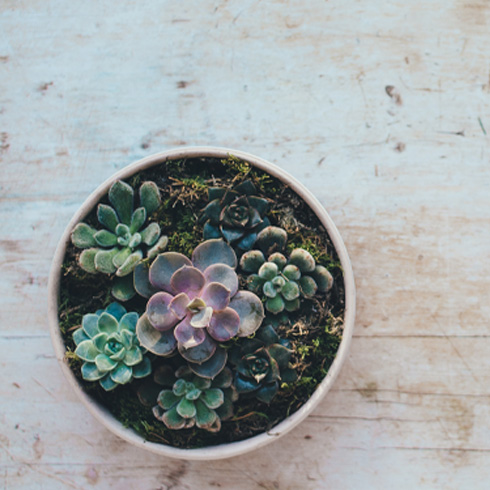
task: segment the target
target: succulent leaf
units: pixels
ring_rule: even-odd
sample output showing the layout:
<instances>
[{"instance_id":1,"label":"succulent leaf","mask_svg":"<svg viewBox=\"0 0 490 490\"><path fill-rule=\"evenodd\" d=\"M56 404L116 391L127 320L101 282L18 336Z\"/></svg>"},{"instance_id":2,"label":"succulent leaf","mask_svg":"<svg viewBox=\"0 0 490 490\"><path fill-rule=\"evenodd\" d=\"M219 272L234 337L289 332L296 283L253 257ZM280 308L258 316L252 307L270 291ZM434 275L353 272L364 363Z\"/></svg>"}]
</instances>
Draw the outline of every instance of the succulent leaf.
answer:
<instances>
[{"instance_id":1,"label":"succulent leaf","mask_svg":"<svg viewBox=\"0 0 490 490\"><path fill-rule=\"evenodd\" d=\"M97 381L101 379L107 373L99 371L97 367L94 363L90 362L86 362L82 365L81 370L82 376L84 380L91 381Z\"/></svg>"},{"instance_id":2,"label":"succulent leaf","mask_svg":"<svg viewBox=\"0 0 490 490\"><path fill-rule=\"evenodd\" d=\"M213 239L200 243L194 250L192 256L192 262L195 268L196 266L200 271L204 271L208 267L214 264L225 264L235 269L237 265L237 258L235 253L231 247L227 243L220 239Z\"/></svg>"},{"instance_id":3,"label":"succulent leaf","mask_svg":"<svg viewBox=\"0 0 490 490\"><path fill-rule=\"evenodd\" d=\"M303 276L300 281L299 283L301 290L302 293L304 297L311 297L315 295L318 289L318 287L315 281L312 277L308 276ZM294 299L292 298L286 298L289 299Z\"/></svg>"},{"instance_id":4,"label":"succulent leaf","mask_svg":"<svg viewBox=\"0 0 490 490\"><path fill-rule=\"evenodd\" d=\"M91 340L87 340L82 342L76 347L75 353L79 358L85 361L94 362L96 357L99 353L98 349L96 348Z\"/></svg>"},{"instance_id":5,"label":"succulent leaf","mask_svg":"<svg viewBox=\"0 0 490 490\"><path fill-rule=\"evenodd\" d=\"M120 221L114 209L110 206L103 204L99 204L97 210L97 217L99 222L109 230L115 232L116 228Z\"/></svg>"},{"instance_id":6,"label":"succulent leaf","mask_svg":"<svg viewBox=\"0 0 490 490\"><path fill-rule=\"evenodd\" d=\"M93 337L99 333L98 322L99 316L95 314L86 314L82 319L82 328L89 338Z\"/></svg>"},{"instance_id":7,"label":"succulent leaf","mask_svg":"<svg viewBox=\"0 0 490 490\"><path fill-rule=\"evenodd\" d=\"M116 181L111 187L108 194L109 200L114 208L119 218L119 221L127 225L130 225L133 211L133 207L134 193L132 187L121 181Z\"/></svg>"},{"instance_id":8,"label":"succulent leaf","mask_svg":"<svg viewBox=\"0 0 490 490\"><path fill-rule=\"evenodd\" d=\"M246 272L252 273L256 273L259 269L265 262L265 258L263 254L260 250L250 250L252 251L245 252L242 256L240 260L240 267Z\"/></svg>"},{"instance_id":9,"label":"succulent leaf","mask_svg":"<svg viewBox=\"0 0 490 490\"><path fill-rule=\"evenodd\" d=\"M153 222L140 232L141 239L143 243L151 247L156 243L160 236L161 230L160 226L157 223ZM166 242L168 243L168 237L161 237L163 238L167 238Z\"/></svg>"},{"instance_id":10,"label":"succulent leaf","mask_svg":"<svg viewBox=\"0 0 490 490\"><path fill-rule=\"evenodd\" d=\"M143 254L141 250L136 250L138 251L131 253L121 266L117 269L116 274L119 277L123 277L128 275L132 273L136 267L141 261L143 257Z\"/></svg>"},{"instance_id":11,"label":"succulent leaf","mask_svg":"<svg viewBox=\"0 0 490 490\"><path fill-rule=\"evenodd\" d=\"M317 265L311 275L317 284L319 292L328 292L332 288L333 284L333 278L330 272L323 266Z\"/></svg>"},{"instance_id":12,"label":"succulent leaf","mask_svg":"<svg viewBox=\"0 0 490 490\"><path fill-rule=\"evenodd\" d=\"M229 307L236 311L240 319L239 329L237 335L240 337L246 337L253 334L260 326L265 315L263 305L259 298L254 293L247 291L239 291L232 299L229 305Z\"/></svg>"},{"instance_id":13,"label":"succulent leaf","mask_svg":"<svg viewBox=\"0 0 490 490\"><path fill-rule=\"evenodd\" d=\"M138 379L148 376L151 372L152 368L151 363L148 357L143 357L143 359L139 364L132 366L133 378Z\"/></svg>"},{"instance_id":14,"label":"succulent leaf","mask_svg":"<svg viewBox=\"0 0 490 490\"><path fill-rule=\"evenodd\" d=\"M285 249L287 241L287 232L281 228L276 227L272 226L268 226L259 233L255 244L259 249L263 251L266 256L269 256L275 252L281 252Z\"/></svg>"},{"instance_id":15,"label":"succulent leaf","mask_svg":"<svg viewBox=\"0 0 490 490\"><path fill-rule=\"evenodd\" d=\"M149 269L146 263L139 263L135 268L133 272L133 284L134 288L139 295L143 297L148 298L158 291L151 283L149 279Z\"/></svg>"},{"instance_id":16,"label":"succulent leaf","mask_svg":"<svg viewBox=\"0 0 490 490\"><path fill-rule=\"evenodd\" d=\"M283 311L285 307L285 303L282 297L278 295L274 298L268 298L265 304L265 308L270 312L274 314L277 314Z\"/></svg>"},{"instance_id":17,"label":"succulent leaf","mask_svg":"<svg viewBox=\"0 0 490 490\"><path fill-rule=\"evenodd\" d=\"M95 263L95 258L100 249L94 248L90 248L82 251L79 258L79 263L82 269L90 273L96 273L97 271Z\"/></svg>"},{"instance_id":18,"label":"succulent leaf","mask_svg":"<svg viewBox=\"0 0 490 490\"><path fill-rule=\"evenodd\" d=\"M170 282L172 276L177 270L186 265L188 266L192 266L192 261L182 254L174 252L165 252L157 257L151 265L149 275L149 280L153 287L170 292L174 292Z\"/></svg>"},{"instance_id":19,"label":"succulent leaf","mask_svg":"<svg viewBox=\"0 0 490 490\"><path fill-rule=\"evenodd\" d=\"M226 350L218 346L211 358L204 362L200 364L194 363L189 363L190 369L198 376L202 378L206 378L207 380L214 379L226 370L225 367L228 356ZM220 387L214 383L212 384L215 386ZM202 388L199 386L200 390L205 388Z\"/></svg>"},{"instance_id":20,"label":"succulent leaf","mask_svg":"<svg viewBox=\"0 0 490 490\"><path fill-rule=\"evenodd\" d=\"M96 244L94 237L96 230L90 226L84 223L78 223L71 233L71 241L75 247L85 249L90 247L94 247Z\"/></svg>"},{"instance_id":21,"label":"succulent leaf","mask_svg":"<svg viewBox=\"0 0 490 490\"><path fill-rule=\"evenodd\" d=\"M83 341L85 340L89 340L91 338L87 336L87 335L82 328L78 328L73 334L73 339L76 345L77 345Z\"/></svg>"},{"instance_id":22,"label":"succulent leaf","mask_svg":"<svg viewBox=\"0 0 490 490\"><path fill-rule=\"evenodd\" d=\"M147 252L147 256L150 260L151 259L155 258L160 253L164 252L167 247L168 243L168 237L166 236L161 236L157 241Z\"/></svg>"},{"instance_id":23,"label":"succulent leaf","mask_svg":"<svg viewBox=\"0 0 490 490\"><path fill-rule=\"evenodd\" d=\"M311 254L307 251L303 249L295 249L290 253L289 263L297 266L303 274L304 273L311 272L315 270L315 261Z\"/></svg>"},{"instance_id":24,"label":"succulent leaf","mask_svg":"<svg viewBox=\"0 0 490 490\"><path fill-rule=\"evenodd\" d=\"M137 323L136 332L140 344L149 351L160 356L168 356L172 354L177 347L177 342L172 331L160 331L153 327L145 313L140 318Z\"/></svg>"},{"instance_id":25,"label":"succulent leaf","mask_svg":"<svg viewBox=\"0 0 490 490\"><path fill-rule=\"evenodd\" d=\"M96 244L102 247L109 248L107 247L112 247L116 245L118 241L117 236L113 233L109 231L105 230L100 230L95 233L94 238L96 242Z\"/></svg>"},{"instance_id":26,"label":"succulent leaf","mask_svg":"<svg viewBox=\"0 0 490 490\"><path fill-rule=\"evenodd\" d=\"M115 299L120 301L125 302L129 300L135 296L136 292L133 283L133 278L130 274L123 277L119 277L115 278L112 287L111 291L112 295Z\"/></svg>"},{"instance_id":27,"label":"succulent leaf","mask_svg":"<svg viewBox=\"0 0 490 490\"><path fill-rule=\"evenodd\" d=\"M145 181L141 186L139 190L140 202L145 209L148 216L158 209L161 203L161 197L160 192L157 186L154 182L150 181Z\"/></svg>"},{"instance_id":28,"label":"succulent leaf","mask_svg":"<svg viewBox=\"0 0 490 490\"><path fill-rule=\"evenodd\" d=\"M113 259L119 251L117 247L109 250L105 250L99 249L95 256L95 267L97 271L107 274L112 274L116 271L116 267L113 263Z\"/></svg>"},{"instance_id":29,"label":"succulent leaf","mask_svg":"<svg viewBox=\"0 0 490 490\"><path fill-rule=\"evenodd\" d=\"M218 283L222 285L229 290L230 297L232 297L237 293L239 286L238 276L233 268L225 264L214 264L207 267L204 271L204 276L207 283Z\"/></svg>"}]
</instances>

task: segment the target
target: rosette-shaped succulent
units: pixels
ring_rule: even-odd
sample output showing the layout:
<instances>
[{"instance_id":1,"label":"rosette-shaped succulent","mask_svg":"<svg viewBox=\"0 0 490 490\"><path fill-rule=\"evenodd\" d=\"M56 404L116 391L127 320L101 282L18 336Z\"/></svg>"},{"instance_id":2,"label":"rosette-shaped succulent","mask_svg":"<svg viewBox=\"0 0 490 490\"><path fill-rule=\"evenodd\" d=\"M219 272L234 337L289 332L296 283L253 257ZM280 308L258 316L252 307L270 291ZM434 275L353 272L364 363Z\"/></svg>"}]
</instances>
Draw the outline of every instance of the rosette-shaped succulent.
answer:
<instances>
[{"instance_id":1,"label":"rosette-shaped succulent","mask_svg":"<svg viewBox=\"0 0 490 490\"><path fill-rule=\"evenodd\" d=\"M99 310L94 314L87 314L83 316L82 327L73 332L73 337L76 347L75 354L84 362L81 369L82 378L88 381L98 381L104 390L109 391L121 385L131 382L133 378L143 378L151 373L151 364L139 342L135 333L136 326L139 316L136 312L128 313L124 307L117 303L112 303L104 310Z\"/></svg>"},{"instance_id":2,"label":"rosette-shaped succulent","mask_svg":"<svg viewBox=\"0 0 490 490\"><path fill-rule=\"evenodd\" d=\"M230 369L226 368L213 380L208 379L197 376L186 366L181 366L174 374L168 366L162 366L154 375L154 382L152 387L147 383L138 389L139 400L148 405L158 403L153 408L153 412L156 418L161 421L170 429L176 430L195 426L213 432L219 431L221 427L221 421L225 420L233 415L233 403L237 398L237 394L232 384L233 378ZM161 386L158 394L147 397L157 385ZM171 388L161 390L162 385Z\"/></svg>"},{"instance_id":3,"label":"rosette-shaped succulent","mask_svg":"<svg viewBox=\"0 0 490 490\"><path fill-rule=\"evenodd\" d=\"M212 379L224 368L227 358L226 351L217 344L231 340L234 336L244 337L249 336L258 329L264 317L264 310L261 300L250 291L240 291L236 272L237 258L232 248L221 239L212 239L199 244L193 252L191 260L181 253L166 252L158 256L152 264L149 271L149 279L151 286L159 291L151 296L147 304L146 311L138 321L137 334L142 345L150 351L161 356L169 356L177 350L197 375Z\"/></svg>"},{"instance_id":4,"label":"rosette-shaped succulent","mask_svg":"<svg viewBox=\"0 0 490 490\"><path fill-rule=\"evenodd\" d=\"M203 210L204 228L204 239L223 238L241 252L251 249L260 231L271 223L265 215L269 207L269 201L256 195L256 188L249 179L231 189L216 187L210 187L208 191L209 203Z\"/></svg>"},{"instance_id":5,"label":"rosette-shaped succulent","mask_svg":"<svg viewBox=\"0 0 490 490\"><path fill-rule=\"evenodd\" d=\"M109 190L108 197L112 206L104 204L99 204L97 210L97 216L99 223L105 228L98 230L82 222L75 227L71 234L72 243L78 248L84 249L79 257L79 264L86 271L92 273L100 272L106 274L115 274L118 278L115 282L112 292L116 299L123 301L130 299L135 293L133 282L132 273L144 257L153 258L166 248L169 239L165 236L161 236L161 230L159 225L153 222L145 226L148 217L160 206L161 200L160 193L155 183L149 181L142 184L139 190L140 207L134 210L134 192L132 187L121 181L116 181Z\"/></svg>"},{"instance_id":6,"label":"rosette-shaped succulent","mask_svg":"<svg viewBox=\"0 0 490 490\"><path fill-rule=\"evenodd\" d=\"M300 308L300 297L310 298L318 292L326 292L332 287L333 279L331 275L325 267L316 264L312 255L304 249L298 248L293 250L288 258L277 250L266 257L261 250L252 250L243 254L240 261L242 270L250 274L247 280L247 287L251 290L266 297L265 307L269 312L276 314L285 310L291 312ZM273 227L268 227L262 231L257 240L257 245L267 251L273 249L273 244L279 243L278 249L283 249L285 244L284 230ZM274 239L277 234L278 240Z\"/></svg>"},{"instance_id":7,"label":"rosette-shaped succulent","mask_svg":"<svg viewBox=\"0 0 490 490\"><path fill-rule=\"evenodd\" d=\"M230 352L230 362L234 364L235 378L234 384L238 393L252 395L262 402L270 403L278 391L281 382L290 383L298 378L290 363L292 351L290 342L284 339L280 339L272 326L268 325L260 328L255 337L245 339Z\"/></svg>"}]
</instances>

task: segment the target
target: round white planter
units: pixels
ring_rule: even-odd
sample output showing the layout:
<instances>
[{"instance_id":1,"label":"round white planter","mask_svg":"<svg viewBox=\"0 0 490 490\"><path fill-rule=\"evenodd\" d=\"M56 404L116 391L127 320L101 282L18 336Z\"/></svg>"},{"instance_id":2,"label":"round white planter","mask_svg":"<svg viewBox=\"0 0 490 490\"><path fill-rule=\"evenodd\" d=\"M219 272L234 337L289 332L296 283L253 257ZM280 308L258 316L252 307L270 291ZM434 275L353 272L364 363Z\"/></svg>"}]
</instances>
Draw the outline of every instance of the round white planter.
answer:
<instances>
[{"instance_id":1,"label":"round white planter","mask_svg":"<svg viewBox=\"0 0 490 490\"><path fill-rule=\"evenodd\" d=\"M86 200L67 226L56 250L50 274L48 286L49 301L48 312L51 336L57 358L68 381L92 415L111 431L123 439L139 447L164 456L189 460L213 460L236 456L261 447L279 438L301 422L314 410L332 386L348 353L355 321L355 287L352 266L342 239L332 219L314 196L297 180L272 163L247 153L226 148L208 147L191 147L171 150L149 156L128 166L115 174L96 189ZM126 428L105 409L88 396L82 388L65 360L65 346L59 329L58 318L58 303L61 269L71 232L75 225L82 220L105 194L116 180L125 179L138 172L168 160L202 157L226 158L231 154L276 177L289 186L307 203L326 229L336 250L344 272L345 300L345 308L343 336L336 356L328 372L311 397L300 409L267 432L242 441L195 449L182 449L147 441L133 430Z\"/></svg>"}]
</instances>

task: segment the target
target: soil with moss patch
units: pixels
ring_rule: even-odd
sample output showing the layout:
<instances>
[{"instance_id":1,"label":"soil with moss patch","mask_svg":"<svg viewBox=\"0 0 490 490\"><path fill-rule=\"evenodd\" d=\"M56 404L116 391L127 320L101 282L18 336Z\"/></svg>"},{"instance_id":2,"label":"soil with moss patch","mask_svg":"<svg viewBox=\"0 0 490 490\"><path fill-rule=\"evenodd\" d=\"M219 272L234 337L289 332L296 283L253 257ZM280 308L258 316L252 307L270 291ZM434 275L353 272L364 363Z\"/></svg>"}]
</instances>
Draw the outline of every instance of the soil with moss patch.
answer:
<instances>
[{"instance_id":1,"label":"soil with moss patch","mask_svg":"<svg viewBox=\"0 0 490 490\"><path fill-rule=\"evenodd\" d=\"M110 293L111 276L87 274L78 266L77 257L80 251L69 244L61 272L59 311L60 328L65 342L67 359L84 389L126 426L134 429L148 440L182 448L195 448L242 440L268 430L299 409L308 399L325 376L336 355L342 336L344 309L344 287L342 270L335 250L325 229L306 203L290 188L274 177L234 157L223 160L206 157L181 160L171 160L141 172L126 181L135 188L148 179L154 181L162 192L162 206L153 215L170 241L166 249L190 256L193 249L202 241L203 227L200 221L201 211L208 202L207 190L209 186L231 187L249 178L255 185L259 195L274 199L268 216L272 224L284 228L288 234L288 252L297 247L307 249L318 263L326 267L334 277L334 286L328 295L317 295L314 299L302 301L300 310L286 315L268 315L265 321L271 321L281 337L289 339L294 347L292 362L298 374L298 380L290 385L283 384L279 392L268 406L252 398L240 398L235 404L235 414L233 419L223 422L220 432L212 433L194 428L176 431L169 430L153 416L151 409L140 404L135 392L139 381L106 393L98 384L85 381L80 376L81 361L76 358L72 332L80 326L83 315L108 306L113 300ZM128 311L144 312L147 300L138 296L124 304ZM95 207L83 221L98 227ZM165 361L152 356L154 366Z\"/></svg>"}]
</instances>

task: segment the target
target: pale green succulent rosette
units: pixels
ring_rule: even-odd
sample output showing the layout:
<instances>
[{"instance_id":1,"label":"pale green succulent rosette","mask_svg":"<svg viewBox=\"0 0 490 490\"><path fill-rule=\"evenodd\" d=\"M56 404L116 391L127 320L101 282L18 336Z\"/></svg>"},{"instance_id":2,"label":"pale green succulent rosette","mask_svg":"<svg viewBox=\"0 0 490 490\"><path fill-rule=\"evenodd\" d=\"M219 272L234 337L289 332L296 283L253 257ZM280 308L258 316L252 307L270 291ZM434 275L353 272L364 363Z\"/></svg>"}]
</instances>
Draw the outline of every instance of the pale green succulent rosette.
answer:
<instances>
[{"instance_id":1,"label":"pale green succulent rosette","mask_svg":"<svg viewBox=\"0 0 490 490\"><path fill-rule=\"evenodd\" d=\"M129 384L134 379L143 378L151 373L151 362L145 354L146 350L142 348L135 333L136 326L139 316L136 312L128 313L124 307L117 303L112 303L104 310L99 310L94 314L84 315L81 328L77 329L73 334L73 340L77 346L75 352L76 356L84 362L81 369L82 378L88 381L98 381L104 390L111 391L119 385Z\"/></svg>"}]
</instances>

